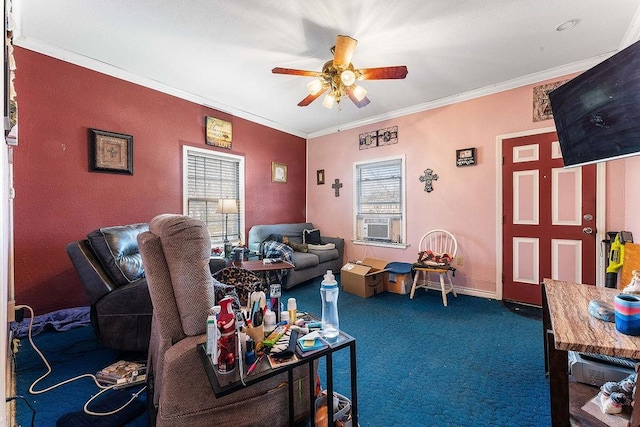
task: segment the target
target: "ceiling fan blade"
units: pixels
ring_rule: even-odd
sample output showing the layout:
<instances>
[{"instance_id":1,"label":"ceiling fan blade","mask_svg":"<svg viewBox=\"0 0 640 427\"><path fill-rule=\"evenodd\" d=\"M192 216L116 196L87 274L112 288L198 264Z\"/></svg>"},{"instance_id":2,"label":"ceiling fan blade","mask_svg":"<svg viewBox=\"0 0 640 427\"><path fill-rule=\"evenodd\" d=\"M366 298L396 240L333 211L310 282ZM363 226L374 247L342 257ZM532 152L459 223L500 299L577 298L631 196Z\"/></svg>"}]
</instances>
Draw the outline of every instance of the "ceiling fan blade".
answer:
<instances>
[{"instance_id":1,"label":"ceiling fan blade","mask_svg":"<svg viewBox=\"0 0 640 427\"><path fill-rule=\"evenodd\" d=\"M304 107L302 106L307 106L319 97L328 90L328 88L324 88L316 94L312 95L310 94L297 104L299 106Z\"/></svg>"},{"instance_id":2,"label":"ceiling fan blade","mask_svg":"<svg viewBox=\"0 0 640 427\"><path fill-rule=\"evenodd\" d=\"M366 96L361 99L363 100L358 101L358 100L353 93L352 89L350 88L345 88L345 92L349 98L358 108L362 108L370 103L370 101Z\"/></svg>"},{"instance_id":3,"label":"ceiling fan blade","mask_svg":"<svg viewBox=\"0 0 640 427\"><path fill-rule=\"evenodd\" d=\"M314 77L320 77L324 74L321 72L310 71L304 70L293 69L287 68L276 67L272 69L272 73L277 74L283 74L294 75Z\"/></svg>"},{"instance_id":4,"label":"ceiling fan blade","mask_svg":"<svg viewBox=\"0 0 640 427\"><path fill-rule=\"evenodd\" d=\"M333 63L334 67L338 68L345 67L349 65L357 44L357 40L350 37L342 35L338 35L336 39L336 43L334 49L334 56Z\"/></svg>"},{"instance_id":5,"label":"ceiling fan blade","mask_svg":"<svg viewBox=\"0 0 640 427\"><path fill-rule=\"evenodd\" d=\"M406 66L390 66L388 67L366 68L357 70L361 75L360 79L365 80L392 79L403 79L407 76L408 71Z\"/></svg>"}]
</instances>

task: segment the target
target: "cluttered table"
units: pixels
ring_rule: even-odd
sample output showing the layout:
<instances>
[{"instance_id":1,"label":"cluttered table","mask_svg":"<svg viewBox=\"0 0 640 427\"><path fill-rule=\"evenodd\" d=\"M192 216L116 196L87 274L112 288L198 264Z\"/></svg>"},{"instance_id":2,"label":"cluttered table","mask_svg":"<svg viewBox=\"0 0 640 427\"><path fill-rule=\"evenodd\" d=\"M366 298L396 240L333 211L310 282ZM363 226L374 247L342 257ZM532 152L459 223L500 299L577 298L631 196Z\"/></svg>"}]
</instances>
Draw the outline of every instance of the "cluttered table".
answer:
<instances>
[{"instance_id":1,"label":"cluttered table","mask_svg":"<svg viewBox=\"0 0 640 427\"><path fill-rule=\"evenodd\" d=\"M570 393L570 384L568 370L568 350L586 353L597 353L612 356L640 359L640 337L622 334L616 330L615 323L602 321L589 314L588 307L591 300L603 301L613 306L614 297L621 292L617 289L605 288L550 279L545 279L543 286L543 325L545 356L545 365L549 378L552 426L569 426L570 415L569 403ZM629 426L640 426L640 399L635 399L631 419Z\"/></svg>"},{"instance_id":2,"label":"cluttered table","mask_svg":"<svg viewBox=\"0 0 640 427\"><path fill-rule=\"evenodd\" d=\"M329 396L333 394L333 353L346 348L350 350L350 372L352 425L357 426L357 385L356 362L356 339L340 330L337 340L330 342L323 341L323 345L312 351L305 352L297 347L296 352L297 357L294 362L272 367L268 358L259 358L254 366L244 366L226 374L220 374L214 365L211 358L207 353L205 344L200 344L197 349L213 390L216 397L221 397L284 372L288 372L289 394L289 416L291 425L294 419L293 401L294 393L293 371L296 367L307 365L309 369L309 397L313 414L315 398L314 369L314 362L321 358L325 358L326 366L326 391ZM333 413L333 399L327 399L328 413ZM310 321L317 321L317 317L304 313L298 313L303 317L308 317ZM316 425L312 414L311 425ZM329 426L334 425L333 420L329 420Z\"/></svg>"}]
</instances>

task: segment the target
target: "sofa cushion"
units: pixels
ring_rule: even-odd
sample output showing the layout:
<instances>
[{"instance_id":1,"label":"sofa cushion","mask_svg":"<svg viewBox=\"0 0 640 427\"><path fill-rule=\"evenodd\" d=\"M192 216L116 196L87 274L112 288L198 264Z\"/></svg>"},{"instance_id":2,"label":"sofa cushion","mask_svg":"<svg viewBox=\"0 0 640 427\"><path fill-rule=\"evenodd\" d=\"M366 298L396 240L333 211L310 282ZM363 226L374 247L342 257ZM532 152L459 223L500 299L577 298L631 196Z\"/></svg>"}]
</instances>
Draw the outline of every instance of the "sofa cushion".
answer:
<instances>
[{"instance_id":1,"label":"sofa cushion","mask_svg":"<svg viewBox=\"0 0 640 427\"><path fill-rule=\"evenodd\" d=\"M294 270L302 270L308 268L317 266L319 263L319 258L316 254L299 252L293 252L293 258Z\"/></svg>"},{"instance_id":2,"label":"sofa cushion","mask_svg":"<svg viewBox=\"0 0 640 427\"><path fill-rule=\"evenodd\" d=\"M250 229L247 243L250 250L258 251L262 243L267 239L270 234L278 234L283 236L287 236L290 242L302 243L302 233L304 229L313 229L314 227L312 223L287 223L285 224L255 225Z\"/></svg>"},{"instance_id":3,"label":"sofa cushion","mask_svg":"<svg viewBox=\"0 0 640 427\"><path fill-rule=\"evenodd\" d=\"M334 248L335 249L325 250L315 250L309 249L309 253L314 255L318 257L319 261L319 263L323 263L329 261L335 260L335 259L339 258L339 252L338 250Z\"/></svg>"},{"instance_id":4,"label":"sofa cushion","mask_svg":"<svg viewBox=\"0 0 640 427\"><path fill-rule=\"evenodd\" d=\"M144 276L144 269L141 256L139 250L137 239L138 234L148 230L148 224L143 223L129 225L106 227L95 230L87 235L88 241L93 250L103 267L117 286L121 286L135 281Z\"/></svg>"}]
</instances>

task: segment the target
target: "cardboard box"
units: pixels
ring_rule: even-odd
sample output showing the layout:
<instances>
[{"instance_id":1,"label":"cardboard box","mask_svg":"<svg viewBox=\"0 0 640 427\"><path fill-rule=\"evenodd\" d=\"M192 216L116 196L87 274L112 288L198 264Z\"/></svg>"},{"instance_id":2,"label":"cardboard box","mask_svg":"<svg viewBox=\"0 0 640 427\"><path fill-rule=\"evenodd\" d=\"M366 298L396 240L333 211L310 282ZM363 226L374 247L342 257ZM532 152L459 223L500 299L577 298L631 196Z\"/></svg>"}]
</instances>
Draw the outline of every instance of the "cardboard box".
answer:
<instances>
[{"instance_id":1,"label":"cardboard box","mask_svg":"<svg viewBox=\"0 0 640 427\"><path fill-rule=\"evenodd\" d=\"M343 266L341 270L341 282L343 290L358 296L365 298L384 292L384 278L388 261L372 258L366 258L360 263L348 263Z\"/></svg>"},{"instance_id":2,"label":"cardboard box","mask_svg":"<svg viewBox=\"0 0 640 427\"><path fill-rule=\"evenodd\" d=\"M412 273L401 274L387 271L384 276L384 285L385 291L403 295L409 293L411 289L413 282Z\"/></svg>"}]
</instances>

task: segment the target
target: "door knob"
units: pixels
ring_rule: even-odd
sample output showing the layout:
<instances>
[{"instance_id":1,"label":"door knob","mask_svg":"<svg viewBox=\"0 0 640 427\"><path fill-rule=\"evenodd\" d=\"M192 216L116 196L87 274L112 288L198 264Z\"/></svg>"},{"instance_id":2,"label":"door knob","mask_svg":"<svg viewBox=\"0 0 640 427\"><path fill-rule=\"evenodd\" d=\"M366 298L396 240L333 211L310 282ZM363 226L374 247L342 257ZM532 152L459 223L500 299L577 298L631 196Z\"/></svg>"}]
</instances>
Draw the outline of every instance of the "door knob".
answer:
<instances>
[{"instance_id":1,"label":"door knob","mask_svg":"<svg viewBox=\"0 0 640 427\"><path fill-rule=\"evenodd\" d=\"M583 233L586 234L593 234L593 229L590 227L584 227L582 230Z\"/></svg>"},{"instance_id":2,"label":"door knob","mask_svg":"<svg viewBox=\"0 0 640 427\"><path fill-rule=\"evenodd\" d=\"M592 221L593 219L593 215L589 214L585 214L583 217L585 221Z\"/></svg>"}]
</instances>

